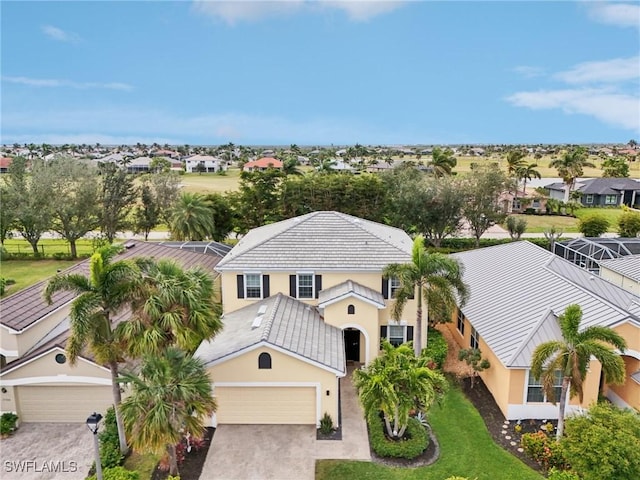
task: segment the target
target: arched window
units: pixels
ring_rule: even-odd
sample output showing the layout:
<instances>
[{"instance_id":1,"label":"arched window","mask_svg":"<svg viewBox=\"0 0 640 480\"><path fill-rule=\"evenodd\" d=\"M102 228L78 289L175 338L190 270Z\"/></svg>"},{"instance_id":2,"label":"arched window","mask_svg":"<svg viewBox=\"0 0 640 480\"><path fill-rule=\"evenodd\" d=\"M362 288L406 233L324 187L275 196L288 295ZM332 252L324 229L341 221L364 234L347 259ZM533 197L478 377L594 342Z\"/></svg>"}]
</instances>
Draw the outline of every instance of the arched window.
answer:
<instances>
[{"instance_id":1,"label":"arched window","mask_svg":"<svg viewBox=\"0 0 640 480\"><path fill-rule=\"evenodd\" d=\"M351 304L349 306L348 304L347 312L350 316L351 315L355 314L355 306Z\"/></svg>"},{"instance_id":2,"label":"arched window","mask_svg":"<svg viewBox=\"0 0 640 480\"><path fill-rule=\"evenodd\" d=\"M264 352L259 355L259 369L271 369L272 367L272 362L271 357L269 353Z\"/></svg>"}]
</instances>

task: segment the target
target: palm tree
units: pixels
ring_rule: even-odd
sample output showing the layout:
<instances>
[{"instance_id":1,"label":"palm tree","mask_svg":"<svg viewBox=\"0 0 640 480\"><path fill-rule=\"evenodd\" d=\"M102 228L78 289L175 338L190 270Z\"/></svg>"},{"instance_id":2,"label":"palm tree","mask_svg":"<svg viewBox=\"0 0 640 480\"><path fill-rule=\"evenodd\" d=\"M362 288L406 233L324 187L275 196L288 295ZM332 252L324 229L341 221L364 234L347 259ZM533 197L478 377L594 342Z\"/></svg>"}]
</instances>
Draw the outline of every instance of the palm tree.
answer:
<instances>
[{"instance_id":1,"label":"palm tree","mask_svg":"<svg viewBox=\"0 0 640 480\"><path fill-rule=\"evenodd\" d=\"M621 357L610 346L616 347L623 354L627 343L618 333L607 327L593 326L580 330L580 323L582 319L582 311L579 305L573 304L568 306L558 320L563 339L549 341L541 344L535 349L532 356L531 375L542 380L543 388L548 398L555 402L554 387L556 372L561 372L562 384L559 402L559 414L557 432L557 440L562 437L564 425L565 410L568 399L567 392L570 388L571 398L577 394L581 403L583 399L583 385L592 355L601 363L605 381L608 383L623 384L625 379L625 364Z\"/></svg>"},{"instance_id":2,"label":"palm tree","mask_svg":"<svg viewBox=\"0 0 640 480\"><path fill-rule=\"evenodd\" d=\"M121 401L121 392L117 382L118 374L118 363L122 361L122 351L113 329L112 318L126 307L136 296L142 280L142 272L148 267L149 261L144 259L112 261L115 255L120 251L122 247L108 246L100 249L91 256L89 267L89 277L75 273L57 275L49 281L44 292L45 300L51 305L54 293L61 291L69 291L79 295L71 304L70 319L70 335L67 345L67 351L71 365L75 364L87 345L99 363L107 365L111 372L113 397L119 436L120 448L123 455L127 450L127 444L119 408Z\"/></svg>"},{"instance_id":3,"label":"palm tree","mask_svg":"<svg viewBox=\"0 0 640 480\"><path fill-rule=\"evenodd\" d=\"M422 349L421 333L422 329L422 317L423 301L427 308L432 310L432 315L441 319L449 318L458 303L463 306L467 298L467 287L462 279L463 267L458 261L446 255L439 253L429 253L424 246L424 240L423 236L417 236L414 241L412 252L412 262L405 264L391 264L385 267L383 274L385 278L398 278L401 287L396 292L395 301L392 312L392 316L395 320L399 320L408 300L413 297L416 287L418 291L414 348L416 356L420 356Z\"/></svg>"},{"instance_id":4,"label":"palm tree","mask_svg":"<svg viewBox=\"0 0 640 480\"><path fill-rule=\"evenodd\" d=\"M169 348L160 356L146 356L143 360L138 374L127 374L120 377L119 382L131 384L131 393L121 405L122 417L133 448L138 451L151 452L159 454L166 450L169 457L170 475L179 475L176 451L176 444L180 442L185 433L198 437L202 435L205 429L205 418L209 417L216 409L216 403L212 395L211 381L202 362L175 348Z\"/></svg>"},{"instance_id":5,"label":"palm tree","mask_svg":"<svg viewBox=\"0 0 640 480\"><path fill-rule=\"evenodd\" d=\"M354 372L353 376L354 384L358 391L361 402L368 418L374 418L382 411L387 435L397 440L402 438L407 427L411 410L418 409L425 411L443 394L446 389L447 383L442 374L427 367L428 358L421 356L416 356L412 349L409 345L401 345L396 348L385 339L382 345L383 353L367 366Z\"/></svg>"},{"instance_id":6,"label":"palm tree","mask_svg":"<svg viewBox=\"0 0 640 480\"><path fill-rule=\"evenodd\" d=\"M519 179L522 178L519 174L520 169L524 166L524 159L526 155L525 151L519 150L512 150L507 153L506 159L507 163L507 174L510 179L515 179L516 183L516 197L517 199L518 185Z\"/></svg>"},{"instance_id":7,"label":"palm tree","mask_svg":"<svg viewBox=\"0 0 640 480\"><path fill-rule=\"evenodd\" d=\"M187 240L198 241L203 240L209 237L214 228L213 221L213 213L207 204L206 200L203 195L196 193L183 192L178 199L174 207L170 218L169 225L171 236L177 240Z\"/></svg>"},{"instance_id":8,"label":"palm tree","mask_svg":"<svg viewBox=\"0 0 640 480\"><path fill-rule=\"evenodd\" d=\"M432 152L432 160L427 164L433 168L434 174L437 177L441 177L447 175L451 175L453 168L457 165L457 161L455 158L452 150L448 148L444 150L438 147L435 147Z\"/></svg>"},{"instance_id":9,"label":"palm tree","mask_svg":"<svg viewBox=\"0 0 640 480\"><path fill-rule=\"evenodd\" d=\"M515 172L518 182L521 178L523 181L523 191L526 195L526 183L534 178L542 179L540 172L536 168L538 167L537 163L531 163L529 164L520 166ZM518 189L516 184L516 199Z\"/></svg>"},{"instance_id":10,"label":"palm tree","mask_svg":"<svg viewBox=\"0 0 640 480\"><path fill-rule=\"evenodd\" d=\"M285 175L294 175L299 176L304 173L298 168L300 164L296 156L290 154L283 162L283 168L282 170Z\"/></svg>"},{"instance_id":11,"label":"palm tree","mask_svg":"<svg viewBox=\"0 0 640 480\"><path fill-rule=\"evenodd\" d=\"M583 147L576 147L565 152L562 157L552 160L549 165L557 169L558 174L566 185L564 202L568 203L570 193L573 189L577 178L583 175L583 167L589 167L593 168L596 166L592 163L587 161L587 150Z\"/></svg>"},{"instance_id":12,"label":"palm tree","mask_svg":"<svg viewBox=\"0 0 640 480\"><path fill-rule=\"evenodd\" d=\"M172 260L160 260L149 268L142 290L132 308L133 313L131 319L118 325L116 332L126 347L128 353L133 357L140 357L146 354L160 355L169 347L175 347L192 354L203 340L209 339L221 330L222 324L220 319L221 307L215 298L214 282L210 274L198 266L185 270Z\"/></svg>"}]
</instances>

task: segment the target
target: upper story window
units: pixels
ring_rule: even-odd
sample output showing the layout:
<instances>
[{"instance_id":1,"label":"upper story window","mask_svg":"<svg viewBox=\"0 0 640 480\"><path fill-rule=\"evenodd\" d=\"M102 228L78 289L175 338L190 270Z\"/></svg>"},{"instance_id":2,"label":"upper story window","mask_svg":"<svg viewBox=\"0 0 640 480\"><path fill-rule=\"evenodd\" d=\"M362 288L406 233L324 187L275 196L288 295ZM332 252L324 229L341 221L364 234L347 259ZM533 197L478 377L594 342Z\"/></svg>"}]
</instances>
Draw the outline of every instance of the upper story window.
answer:
<instances>
[{"instance_id":1,"label":"upper story window","mask_svg":"<svg viewBox=\"0 0 640 480\"><path fill-rule=\"evenodd\" d=\"M528 378L527 395L527 402L545 402L549 401L544 391L542 384L541 379L537 379L529 372ZM562 387L562 376L561 371L558 370L554 372L554 381L553 390L554 388L555 401L559 401Z\"/></svg>"},{"instance_id":2,"label":"upper story window","mask_svg":"<svg viewBox=\"0 0 640 480\"><path fill-rule=\"evenodd\" d=\"M245 298L255 298L259 299L262 298L261 274L245 274Z\"/></svg>"},{"instance_id":3,"label":"upper story window","mask_svg":"<svg viewBox=\"0 0 640 480\"><path fill-rule=\"evenodd\" d=\"M391 344L396 347L406 342L413 340L413 335L414 327L405 325L388 325L380 327L380 338L381 340L385 338L388 339Z\"/></svg>"},{"instance_id":4,"label":"upper story window","mask_svg":"<svg viewBox=\"0 0 640 480\"><path fill-rule=\"evenodd\" d=\"M395 277L391 277L393 278L389 278L389 290L390 298L395 298L396 292L401 288L401 284L399 279Z\"/></svg>"},{"instance_id":5,"label":"upper story window","mask_svg":"<svg viewBox=\"0 0 640 480\"><path fill-rule=\"evenodd\" d=\"M479 341L480 337L478 333L475 328L472 327L471 331L470 342L470 347L475 349L479 349Z\"/></svg>"},{"instance_id":6,"label":"upper story window","mask_svg":"<svg viewBox=\"0 0 640 480\"><path fill-rule=\"evenodd\" d=\"M314 298L314 275L311 273L303 273L297 275L297 298L305 299L309 299Z\"/></svg>"},{"instance_id":7,"label":"upper story window","mask_svg":"<svg viewBox=\"0 0 640 480\"><path fill-rule=\"evenodd\" d=\"M351 304L347 306L347 314L351 315L355 314L355 306Z\"/></svg>"},{"instance_id":8,"label":"upper story window","mask_svg":"<svg viewBox=\"0 0 640 480\"><path fill-rule=\"evenodd\" d=\"M271 369L272 367L272 361L271 356L270 354L266 352L261 352L258 359L259 365L259 369Z\"/></svg>"},{"instance_id":9,"label":"upper story window","mask_svg":"<svg viewBox=\"0 0 640 480\"><path fill-rule=\"evenodd\" d=\"M464 315L460 309L458 307L457 312L457 329L462 336L464 336L464 334L465 320Z\"/></svg>"}]
</instances>

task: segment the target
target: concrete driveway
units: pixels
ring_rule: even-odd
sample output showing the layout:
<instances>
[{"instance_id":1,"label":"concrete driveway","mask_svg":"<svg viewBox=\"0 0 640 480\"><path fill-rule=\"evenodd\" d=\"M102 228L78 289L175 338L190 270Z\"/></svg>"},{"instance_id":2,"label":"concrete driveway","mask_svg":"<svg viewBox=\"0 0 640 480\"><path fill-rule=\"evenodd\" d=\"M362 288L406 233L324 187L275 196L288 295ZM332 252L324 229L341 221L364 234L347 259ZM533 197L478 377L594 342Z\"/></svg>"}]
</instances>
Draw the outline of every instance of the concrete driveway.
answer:
<instances>
[{"instance_id":1,"label":"concrete driveway","mask_svg":"<svg viewBox=\"0 0 640 480\"><path fill-rule=\"evenodd\" d=\"M0 479L5 480L83 480L87 475L94 459L93 441L92 436L85 424L27 423L20 425L17 431L10 437L0 440Z\"/></svg>"},{"instance_id":2,"label":"concrete driveway","mask_svg":"<svg viewBox=\"0 0 640 480\"><path fill-rule=\"evenodd\" d=\"M219 425L215 432L201 476L201 480L313 480L315 476L315 464L317 459L338 459L371 460L366 426L362 409L359 403L352 383L350 374L341 381L342 440L316 440L316 428L312 425Z\"/></svg>"}]
</instances>

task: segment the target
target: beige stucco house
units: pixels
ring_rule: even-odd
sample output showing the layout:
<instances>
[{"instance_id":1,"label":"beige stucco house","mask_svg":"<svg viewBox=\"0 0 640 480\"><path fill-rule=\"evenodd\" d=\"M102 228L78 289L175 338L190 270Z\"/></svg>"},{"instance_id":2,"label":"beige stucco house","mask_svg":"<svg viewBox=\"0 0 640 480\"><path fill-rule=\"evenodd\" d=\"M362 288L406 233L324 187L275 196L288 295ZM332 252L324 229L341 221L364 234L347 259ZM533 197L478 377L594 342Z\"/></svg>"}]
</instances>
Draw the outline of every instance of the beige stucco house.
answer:
<instances>
[{"instance_id":1,"label":"beige stucco house","mask_svg":"<svg viewBox=\"0 0 640 480\"><path fill-rule=\"evenodd\" d=\"M95 362L89 350L79 358L75 366L69 364L65 351L69 330L69 314L71 302L75 297L72 293L60 292L54 295L52 305L47 305L42 296L47 281L43 281L0 300L0 350L2 365L0 372L0 412L15 411L23 422L84 422L91 412L96 411L104 413L112 401L110 372L106 367ZM222 256L218 254L206 254L157 244L141 242L129 242L125 251L117 256L116 260L138 257L169 258L188 268L197 264L214 273L213 269ZM62 273L73 273L88 274L89 262L83 261ZM118 322L126 316L128 312L119 312L113 322Z\"/></svg>"},{"instance_id":2,"label":"beige stucco house","mask_svg":"<svg viewBox=\"0 0 640 480\"><path fill-rule=\"evenodd\" d=\"M627 373L626 380L623 386L608 386L601 377L601 366L595 359L591 361L584 389L584 398L582 404L575 398L571 398L568 412L578 411L596 401L600 391L619 406L630 407L640 410L640 297L633 294L529 242L523 241L453 254L464 266L464 280L470 288L470 297L463 309L456 312L453 322L446 325L462 348L477 347L492 366L480 374L506 418L512 420L533 418L542 419L558 418L558 407L546 399L539 382L530 375L531 356L536 346L543 342L561 337L557 319L571 303L580 305L583 312L582 327L596 325L613 328L626 339L628 346L623 355ZM559 395L560 377L557 384Z\"/></svg>"},{"instance_id":3,"label":"beige stucco house","mask_svg":"<svg viewBox=\"0 0 640 480\"><path fill-rule=\"evenodd\" d=\"M398 284L394 279L383 278L382 271L387 264L411 262L412 240L404 231L337 212L314 212L309 214L253 229L215 267L221 275L224 330L211 341L203 343L195 354L208 364L218 402L217 421L223 423L318 423L325 412L338 424L339 379L346 374L346 364L366 364L378 355L383 336L396 345L413 339L416 309L415 300L409 301L401 320L393 321L390 317L389 303Z\"/></svg>"}]
</instances>

